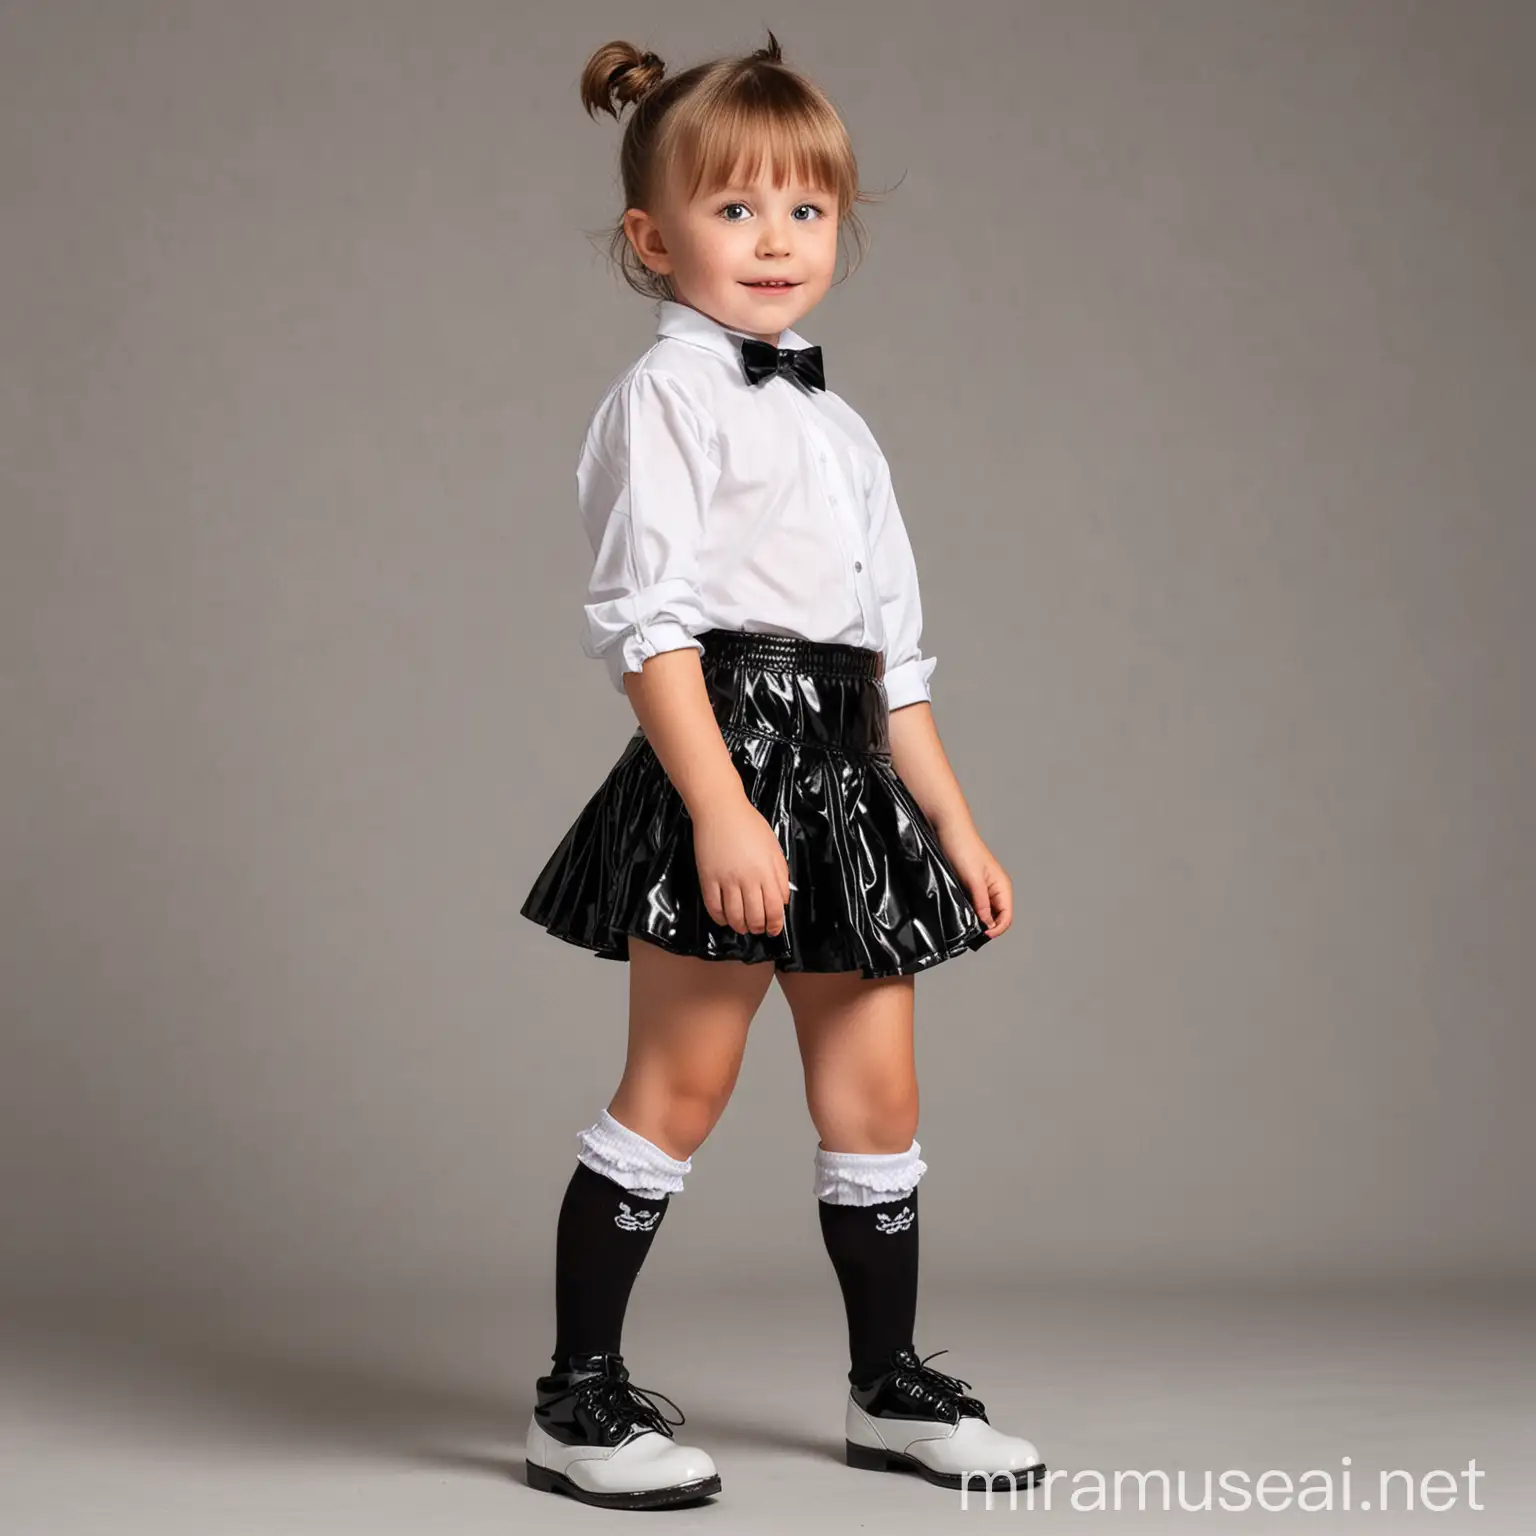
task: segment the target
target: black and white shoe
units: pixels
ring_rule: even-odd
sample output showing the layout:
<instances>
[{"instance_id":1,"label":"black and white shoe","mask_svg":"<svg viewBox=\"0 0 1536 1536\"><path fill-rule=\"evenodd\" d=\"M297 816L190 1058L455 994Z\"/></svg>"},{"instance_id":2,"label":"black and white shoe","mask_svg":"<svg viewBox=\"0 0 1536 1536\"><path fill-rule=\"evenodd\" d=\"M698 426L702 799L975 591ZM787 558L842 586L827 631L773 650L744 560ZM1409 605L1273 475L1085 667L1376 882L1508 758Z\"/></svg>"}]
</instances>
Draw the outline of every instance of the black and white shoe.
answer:
<instances>
[{"instance_id":1,"label":"black and white shoe","mask_svg":"<svg viewBox=\"0 0 1536 1536\"><path fill-rule=\"evenodd\" d=\"M1005 1489L1010 1474L1013 1486L1023 1488L1040 1482L1046 1467L1035 1446L1026 1439L1001 1433L990 1424L984 1405L965 1391L971 1383L932 1369L910 1349L899 1349L890 1356L888 1368L870 1382L851 1386L845 1414L847 1465L872 1470L912 1470L939 1486L958 1489L964 1485L984 1492L995 1476Z\"/></svg>"},{"instance_id":2,"label":"black and white shoe","mask_svg":"<svg viewBox=\"0 0 1536 1536\"><path fill-rule=\"evenodd\" d=\"M669 1507L694 1502L720 1491L721 1481L712 1458L703 1449L674 1442L671 1428L686 1421L680 1409L661 1393L655 1394L679 1413L675 1420L667 1420L651 1402L649 1393L631 1384L621 1353L571 1355L562 1371L537 1379L537 1399L528 1430L525 1466L530 1487L557 1492L597 1506L630 1509Z\"/></svg>"}]
</instances>

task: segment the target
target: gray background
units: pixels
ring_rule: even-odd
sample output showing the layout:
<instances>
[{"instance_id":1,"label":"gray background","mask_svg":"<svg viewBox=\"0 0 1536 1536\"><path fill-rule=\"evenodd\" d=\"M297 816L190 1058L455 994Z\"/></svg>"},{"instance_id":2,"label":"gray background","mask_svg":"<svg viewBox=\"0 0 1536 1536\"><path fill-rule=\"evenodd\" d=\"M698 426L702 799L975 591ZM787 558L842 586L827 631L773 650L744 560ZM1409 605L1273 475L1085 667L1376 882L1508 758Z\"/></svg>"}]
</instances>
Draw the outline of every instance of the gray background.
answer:
<instances>
[{"instance_id":1,"label":"gray background","mask_svg":"<svg viewBox=\"0 0 1536 1536\"><path fill-rule=\"evenodd\" d=\"M588 552L573 500L576 450L601 388L651 340L654 318L589 237L619 213L616 124L582 114L574 86L589 52L613 36L656 48L672 69L779 38L844 111L877 205L864 267L798 324L886 447L922 574L937 720L984 835L1013 874L1018 917L1002 941L918 979L924 1256L917 1339L1058 1469L1189 1468L1487 1468L1488 1515L1442 1514L1436 1529L1528 1530L1536 1339L1532 1005L1536 404L1530 283L1536 10L1515 0L1059 0L1055 3L527 5L401 0L0 4L0 1201L0 1526L20 1532L498 1532L521 1519L609 1520L517 1486L533 1381L552 1347L554 1222L581 1130L609 1100L623 1064L627 969L551 939L517 912L540 865L624 745L634 717L578 643ZM637 1381L671 1398L724 1473L719 1529L932 1531L942 1490L842 1465L845 1324L810 1193L813 1146L787 1008L775 988L757 1021L735 1100L700 1153L632 1298L624 1345Z\"/></svg>"},{"instance_id":2,"label":"gray background","mask_svg":"<svg viewBox=\"0 0 1536 1536\"><path fill-rule=\"evenodd\" d=\"M615 125L580 112L574 80L589 50L612 35L656 47L672 68L765 43L769 24L850 121L866 187L887 188L863 268L800 323L887 449L922 572L937 721L982 830L1014 877L1018 917L1004 941L918 979L928 1272L1023 1278L1527 1278L1533 1275L1533 620L1532 8L1517 4L1072 4L751 8L431 4L7 5L0 13L0 189L5 209L0 437L5 1023L0 1079L1 1257L9 1287L238 1293L542 1280L578 1130L607 1102L623 1063L626 969L549 938L516 911L541 862L621 748L634 718L577 641L588 554L574 510L574 454L600 388L650 341L654 322L586 235L618 213ZM740 1085L651 1261L660 1274L822 1273L810 1188L813 1145L786 1006L775 987L757 1021Z\"/></svg>"}]
</instances>

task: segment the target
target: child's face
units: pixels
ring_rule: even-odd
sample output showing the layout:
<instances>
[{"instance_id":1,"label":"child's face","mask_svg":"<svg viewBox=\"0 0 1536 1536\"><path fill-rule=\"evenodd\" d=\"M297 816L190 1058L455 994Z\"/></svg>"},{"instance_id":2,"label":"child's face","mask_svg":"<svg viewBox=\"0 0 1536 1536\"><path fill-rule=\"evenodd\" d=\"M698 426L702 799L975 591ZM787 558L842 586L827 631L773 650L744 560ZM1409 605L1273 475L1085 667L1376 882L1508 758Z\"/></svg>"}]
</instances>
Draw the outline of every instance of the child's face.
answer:
<instances>
[{"instance_id":1,"label":"child's face","mask_svg":"<svg viewBox=\"0 0 1536 1536\"><path fill-rule=\"evenodd\" d=\"M653 271L670 274L677 298L728 326L776 344L781 330L794 324L823 298L835 275L838 227L836 198L826 189L790 181L781 189L773 184L772 167L765 162L755 182L733 181L730 185L689 199L673 182L654 215L631 208L624 222L639 255ZM794 286L773 288L751 285L769 277L788 280Z\"/></svg>"}]
</instances>

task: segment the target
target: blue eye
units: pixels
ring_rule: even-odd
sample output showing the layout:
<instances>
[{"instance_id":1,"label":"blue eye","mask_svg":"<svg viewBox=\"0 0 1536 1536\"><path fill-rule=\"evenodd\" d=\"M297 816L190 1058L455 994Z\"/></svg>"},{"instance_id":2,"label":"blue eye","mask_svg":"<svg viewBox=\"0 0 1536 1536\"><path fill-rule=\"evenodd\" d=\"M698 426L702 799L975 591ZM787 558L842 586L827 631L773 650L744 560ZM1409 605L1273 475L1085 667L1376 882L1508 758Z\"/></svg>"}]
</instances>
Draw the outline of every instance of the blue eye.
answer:
<instances>
[{"instance_id":1,"label":"blue eye","mask_svg":"<svg viewBox=\"0 0 1536 1536\"><path fill-rule=\"evenodd\" d=\"M809 209L815 212L818 218L825 217L825 210L819 205L812 203L803 203L796 208L795 213L799 213L801 209ZM723 206L718 212L722 215L727 215L731 209L744 209L748 206L740 202L733 202ZM733 218L726 218L726 222L742 222L742 220ZM796 222L809 222L799 218Z\"/></svg>"}]
</instances>

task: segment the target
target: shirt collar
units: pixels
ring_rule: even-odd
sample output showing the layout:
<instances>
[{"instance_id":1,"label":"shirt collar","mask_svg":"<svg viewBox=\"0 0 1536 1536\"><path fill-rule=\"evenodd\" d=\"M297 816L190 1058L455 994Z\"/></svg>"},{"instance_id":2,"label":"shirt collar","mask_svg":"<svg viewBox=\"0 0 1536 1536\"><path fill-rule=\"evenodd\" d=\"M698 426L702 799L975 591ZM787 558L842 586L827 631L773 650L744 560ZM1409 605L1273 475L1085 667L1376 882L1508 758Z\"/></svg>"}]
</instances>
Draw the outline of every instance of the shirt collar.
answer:
<instances>
[{"instance_id":1,"label":"shirt collar","mask_svg":"<svg viewBox=\"0 0 1536 1536\"><path fill-rule=\"evenodd\" d=\"M726 327L707 314L679 301L659 299L657 336L669 336L713 351L739 363L741 341L751 334ZM786 327L781 330L778 346L782 350L802 349L811 345L802 335Z\"/></svg>"}]
</instances>

